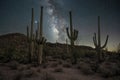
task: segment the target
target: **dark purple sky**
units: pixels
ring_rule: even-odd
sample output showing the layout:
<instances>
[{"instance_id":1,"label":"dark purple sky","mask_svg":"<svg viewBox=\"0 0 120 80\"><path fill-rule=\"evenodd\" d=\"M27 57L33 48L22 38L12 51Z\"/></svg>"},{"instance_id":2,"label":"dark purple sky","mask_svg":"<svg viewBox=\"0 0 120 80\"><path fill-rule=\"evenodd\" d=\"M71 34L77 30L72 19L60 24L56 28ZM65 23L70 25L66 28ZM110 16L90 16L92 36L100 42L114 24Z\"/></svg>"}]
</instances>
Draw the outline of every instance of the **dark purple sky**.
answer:
<instances>
[{"instance_id":1,"label":"dark purple sky","mask_svg":"<svg viewBox=\"0 0 120 80\"><path fill-rule=\"evenodd\" d=\"M71 10L73 15L73 24L75 29L79 30L79 36L77 41L76 42L77 44L90 46L94 47L92 39L94 31L95 32L97 32L97 16L100 16L101 18L101 29L102 45L105 41L107 33L110 37L108 42L108 46L109 50L115 50L115 49L120 41L120 36L119 38L120 30L120 1L118 0L0 0L0 34L4 34L14 32L18 32L26 34L26 26L29 25L30 27L31 13L31 8L34 7L35 11L35 21L39 21L39 17L40 7L42 4L44 7L44 22L43 26L44 31L44 35L48 40L50 42L55 42L56 40L60 42L65 42L66 37L67 39L65 28L69 26L69 13L68 15L69 10ZM35 30L36 28L36 22L35 24Z\"/></svg>"}]
</instances>

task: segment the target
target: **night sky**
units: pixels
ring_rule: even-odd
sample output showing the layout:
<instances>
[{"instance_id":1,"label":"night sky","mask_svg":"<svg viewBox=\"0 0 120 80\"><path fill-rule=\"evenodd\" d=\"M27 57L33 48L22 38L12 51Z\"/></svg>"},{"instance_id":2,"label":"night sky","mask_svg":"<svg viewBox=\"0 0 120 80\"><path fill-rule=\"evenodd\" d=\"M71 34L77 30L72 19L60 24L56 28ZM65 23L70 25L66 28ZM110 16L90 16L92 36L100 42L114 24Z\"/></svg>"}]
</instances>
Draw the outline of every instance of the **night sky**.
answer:
<instances>
[{"instance_id":1,"label":"night sky","mask_svg":"<svg viewBox=\"0 0 120 80\"><path fill-rule=\"evenodd\" d=\"M74 28L78 30L79 32L78 36L78 40L74 43L81 45L85 45L94 47L92 38L94 32L97 32L97 16L100 16L101 20L101 30L102 44L104 44L107 34L110 36L109 39L107 47L110 50L115 50L117 47L118 43L120 43L120 36L119 38L120 30L120 1L118 0L0 0L0 35L8 33L17 32L18 32L26 34L26 26L29 25L30 27L31 15L31 8L33 7L35 11L35 21L34 28L35 30L37 25L36 22L39 21L40 10L40 6L44 6L44 16L43 27L44 36L47 38L48 42L56 42L56 39L58 42L65 43L65 39L67 38L65 28L69 26L69 13L67 13L71 10L72 11L73 19L73 24Z\"/></svg>"}]
</instances>

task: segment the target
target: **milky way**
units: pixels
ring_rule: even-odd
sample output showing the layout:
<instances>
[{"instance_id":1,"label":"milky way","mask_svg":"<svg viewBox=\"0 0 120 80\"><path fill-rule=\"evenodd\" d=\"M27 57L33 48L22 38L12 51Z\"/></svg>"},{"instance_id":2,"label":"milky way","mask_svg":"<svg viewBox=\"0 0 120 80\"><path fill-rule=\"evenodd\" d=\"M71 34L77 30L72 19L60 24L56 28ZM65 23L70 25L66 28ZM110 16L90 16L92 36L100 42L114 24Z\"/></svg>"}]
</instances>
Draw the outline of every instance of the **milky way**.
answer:
<instances>
[{"instance_id":1,"label":"milky way","mask_svg":"<svg viewBox=\"0 0 120 80\"><path fill-rule=\"evenodd\" d=\"M65 19L63 17L59 12L59 10L61 10L62 9L60 3L57 2L57 0L42 0L44 1L41 0L41 1L45 6L48 16L48 21L49 27L52 31L51 32L53 33L49 33L53 36L52 37L54 40L55 42L56 40L59 41L64 42L67 37L65 31L66 33L65 28L67 27L67 23Z\"/></svg>"}]
</instances>

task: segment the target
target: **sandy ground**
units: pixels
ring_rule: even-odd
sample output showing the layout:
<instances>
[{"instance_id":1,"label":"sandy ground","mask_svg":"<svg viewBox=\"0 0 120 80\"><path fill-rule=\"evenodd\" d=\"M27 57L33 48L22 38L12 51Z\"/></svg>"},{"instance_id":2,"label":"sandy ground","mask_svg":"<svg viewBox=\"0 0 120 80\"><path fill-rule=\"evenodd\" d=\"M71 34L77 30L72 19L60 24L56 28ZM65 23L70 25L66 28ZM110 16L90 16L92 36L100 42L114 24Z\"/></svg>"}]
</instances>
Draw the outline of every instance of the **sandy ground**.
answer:
<instances>
[{"instance_id":1,"label":"sandy ground","mask_svg":"<svg viewBox=\"0 0 120 80\"><path fill-rule=\"evenodd\" d=\"M86 75L84 74L78 69L72 67L68 67L68 68L63 67L63 64L57 64L56 66L56 62L49 62L47 65L46 63L47 67L45 66L34 66L27 64L28 65L21 64L13 65L13 63L0 63L0 78L1 78L0 80L108 80L104 78L103 78L98 74L97 73L93 74Z\"/></svg>"}]
</instances>

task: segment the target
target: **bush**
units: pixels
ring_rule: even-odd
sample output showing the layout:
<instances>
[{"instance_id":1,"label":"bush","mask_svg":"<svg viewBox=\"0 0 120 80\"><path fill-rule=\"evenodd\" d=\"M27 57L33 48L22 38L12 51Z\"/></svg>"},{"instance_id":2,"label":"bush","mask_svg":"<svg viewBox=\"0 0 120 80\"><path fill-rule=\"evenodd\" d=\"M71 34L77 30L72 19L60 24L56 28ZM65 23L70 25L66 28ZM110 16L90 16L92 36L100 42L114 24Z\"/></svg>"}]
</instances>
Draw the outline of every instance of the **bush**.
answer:
<instances>
[{"instance_id":1,"label":"bush","mask_svg":"<svg viewBox=\"0 0 120 80\"><path fill-rule=\"evenodd\" d=\"M58 64L59 63L55 62L51 64L51 67L55 68L56 66L57 68Z\"/></svg>"},{"instance_id":2,"label":"bush","mask_svg":"<svg viewBox=\"0 0 120 80\"><path fill-rule=\"evenodd\" d=\"M28 61L27 55L25 51L19 51L14 47L10 47L10 48L3 50L4 51L0 53L0 62L4 62L4 63L8 62L12 60L15 60L22 63L27 63Z\"/></svg>"},{"instance_id":3,"label":"bush","mask_svg":"<svg viewBox=\"0 0 120 80\"><path fill-rule=\"evenodd\" d=\"M41 80L56 80L53 76L46 72L44 73L43 73L42 77L41 75Z\"/></svg>"},{"instance_id":4,"label":"bush","mask_svg":"<svg viewBox=\"0 0 120 80\"><path fill-rule=\"evenodd\" d=\"M17 73L14 78L13 80L21 80L22 78L22 73L20 72L21 73Z\"/></svg>"},{"instance_id":5,"label":"bush","mask_svg":"<svg viewBox=\"0 0 120 80\"><path fill-rule=\"evenodd\" d=\"M24 70L23 72L23 76L28 78L32 77L36 76L34 77L38 76L38 72L36 70L32 69L28 70Z\"/></svg>"},{"instance_id":6,"label":"bush","mask_svg":"<svg viewBox=\"0 0 120 80\"><path fill-rule=\"evenodd\" d=\"M72 65L68 63L64 64L63 63L63 67L68 68L72 67Z\"/></svg>"},{"instance_id":7,"label":"bush","mask_svg":"<svg viewBox=\"0 0 120 80\"><path fill-rule=\"evenodd\" d=\"M98 71L102 77L112 77L113 76L120 75L120 69L116 63L109 62L105 62L101 64L98 70Z\"/></svg>"},{"instance_id":8,"label":"bush","mask_svg":"<svg viewBox=\"0 0 120 80\"><path fill-rule=\"evenodd\" d=\"M3 77L3 76L0 72L0 80L4 80Z\"/></svg>"},{"instance_id":9,"label":"bush","mask_svg":"<svg viewBox=\"0 0 120 80\"><path fill-rule=\"evenodd\" d=\"M63 63L62 60L58 60L58 64L61 65Z\"/></svg>"},{"instance_id":10,"label":"bush","mask_svg":"<svg viewBox=\"0 0 120 80\"><path fill-rule=\"evenodd\" d=\"M82 73L86 75L93 74L94 74L94 73L91 68L89 64L84 62L81 62L79 68L81 72L82 70Z\"/></svg>"},{"instance_id":11,"label":"bush","mask_svg":"<svg viewBox=\"0 0 120 80\"><path fill-rule=\"evenodd\" d=\"M19 65L18 68L19 71L27 70L31 68L31 66L29 65Z\"/></svg>"},{"instance_id":12,"label":"bush","mask_svg":"<svg viewBox=\"0 0 120 80\"><path fill-rule=\"evenodd\" d=\"M14 70L17 69L18 69L19 63L16 61L12 61L6 64L10 67L10 68Z\"/></svg>"},{"instance_id":13,"label":"bush","mask_svg":"<svg viewBox=\"0 0 120 80\"><path fill-rule=\"evenodd\" d=\"M44 69L48 67L49 64L45 63L43 65L42 63L42 68L44 68Z\"/></svg>"},{"instance_id":14,"label":"bush","mask_svg":"<svg viewBox=\"0 0 120 80\"><path fill-rule=\"evenodd\" d=\"M56 68L55 67L54 72L63 72L63 69L60 67Z\"/></svg>"}]
</instances>

